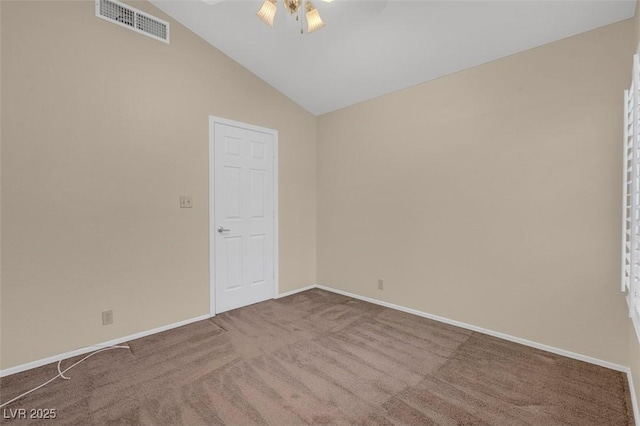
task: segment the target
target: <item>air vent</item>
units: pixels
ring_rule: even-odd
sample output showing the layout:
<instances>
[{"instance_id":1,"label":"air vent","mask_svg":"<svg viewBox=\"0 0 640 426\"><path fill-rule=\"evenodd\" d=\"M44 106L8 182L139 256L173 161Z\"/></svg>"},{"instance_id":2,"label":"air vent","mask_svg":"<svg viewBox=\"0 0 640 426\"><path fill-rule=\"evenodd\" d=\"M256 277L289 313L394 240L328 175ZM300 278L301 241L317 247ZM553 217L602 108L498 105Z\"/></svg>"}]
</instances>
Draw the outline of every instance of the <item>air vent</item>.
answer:
<instances>
[{"instance_id":1,"label":"air vent","mask_svg":"<svg viewBox=\"0 0 640 426\"><path fill-rule=\"evenodd\" d=\"M132 7L115 0L95 0L95 7L96 16L119 25L164 42L169 44L169 23Z\"/></svg>"}]
</instances>

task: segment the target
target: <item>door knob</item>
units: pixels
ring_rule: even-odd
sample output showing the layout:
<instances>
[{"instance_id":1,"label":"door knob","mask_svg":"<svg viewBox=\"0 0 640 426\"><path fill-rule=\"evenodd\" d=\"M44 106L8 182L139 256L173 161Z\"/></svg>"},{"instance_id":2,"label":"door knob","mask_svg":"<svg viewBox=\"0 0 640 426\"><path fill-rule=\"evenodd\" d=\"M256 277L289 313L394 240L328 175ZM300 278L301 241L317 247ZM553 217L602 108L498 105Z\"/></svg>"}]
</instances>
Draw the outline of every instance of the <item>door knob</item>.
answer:
<instances>
[{"instance_id":1,"label":"door knob","mask_svg":"<svg viewBox=\"0 0 640 426\"><path fill-rule=\"evenodd\" d=\"M219 226L217 229L218 232L221 233L230 231L230 229L227 229L222 226Z\"/></svg>"}]
</instances>

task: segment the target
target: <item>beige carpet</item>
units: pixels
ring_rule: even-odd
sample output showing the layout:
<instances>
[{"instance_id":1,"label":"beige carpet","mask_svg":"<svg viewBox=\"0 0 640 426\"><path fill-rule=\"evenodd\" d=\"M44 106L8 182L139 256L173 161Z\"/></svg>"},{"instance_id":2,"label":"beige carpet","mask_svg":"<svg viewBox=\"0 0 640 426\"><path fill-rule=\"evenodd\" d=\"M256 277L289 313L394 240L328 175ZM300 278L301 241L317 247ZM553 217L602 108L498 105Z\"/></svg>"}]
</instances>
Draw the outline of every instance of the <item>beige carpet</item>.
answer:
<instances>
[{"instance_id":1,"label":"beige carpet","mask_svg":"<svg viewBox=\"0 0 640 426\"><path fill-rule=\"evenodd\" d=\"M320 290L311 290L282 299L269 301L219 315L215 318L130 342L131 350L115 350L98 354L69 372L70 381L58 380L7 408L57 408L57 419L38 422L44 424L102 425L107 424L192 425L219 424L239 425L266 424L281 426L302 424L517 425L633 425L632 412L626 376L621 373ZM0 379L1 397L3 402L44 381L58 373L54 364ZM2 421L8 424L29 424L29 420ZM66 360L62 367L70 365L74 360Z\"/></svg>"}]
</instances>

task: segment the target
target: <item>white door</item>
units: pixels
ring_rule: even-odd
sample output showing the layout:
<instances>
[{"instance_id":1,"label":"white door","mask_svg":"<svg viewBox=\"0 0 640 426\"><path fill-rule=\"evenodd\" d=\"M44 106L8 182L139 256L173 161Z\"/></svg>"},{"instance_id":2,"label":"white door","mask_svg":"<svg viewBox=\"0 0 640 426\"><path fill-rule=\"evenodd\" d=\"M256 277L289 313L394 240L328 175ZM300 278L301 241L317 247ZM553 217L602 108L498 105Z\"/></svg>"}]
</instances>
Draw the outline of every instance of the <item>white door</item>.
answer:
<instances>
[{"instance_id":1,"label":"white door","mask_svg":"<svg viewBox=\"0 0 640 426\"><path fill-rule=\"evenodd\" d=\"M213 216L211 221L212 263L213 290L215 314L269 299L274 298L276 254L274 243L275 226L274 155L276 135L275 131L213 118L211 124L213 147L211 196Z\"/></svg>"}]
</instances>

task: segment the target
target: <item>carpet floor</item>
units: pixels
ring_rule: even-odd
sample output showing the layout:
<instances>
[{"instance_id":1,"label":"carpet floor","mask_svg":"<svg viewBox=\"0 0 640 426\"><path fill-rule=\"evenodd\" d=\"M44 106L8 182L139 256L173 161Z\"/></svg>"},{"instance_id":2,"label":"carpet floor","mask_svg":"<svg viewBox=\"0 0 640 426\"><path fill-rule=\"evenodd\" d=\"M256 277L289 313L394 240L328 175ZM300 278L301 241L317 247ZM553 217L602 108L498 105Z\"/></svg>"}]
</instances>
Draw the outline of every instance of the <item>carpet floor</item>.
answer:
<instances>
[{"instance_id":1,"label":"carpet floor","mask_svg":"<svg viewBox=\"0 0 640 426\"><path fill-rule=\"evenodd\" d=\"M190 325L129 342L130 348L99 353L67 373L71 380L58 380L5 408L4 418L9 416L8 410L56 408L56 420L2 419L7 424L33 423L88 425L120 424L177 425L296 425L301 424L412 425L634 425L626 376L622 373L321 290L313 289L288 297L241 308ZM58 374L55 363L0 379L1 398L4 402ZM62 362L65 369L79 357Z\"/></svg>"}]
</instances>

